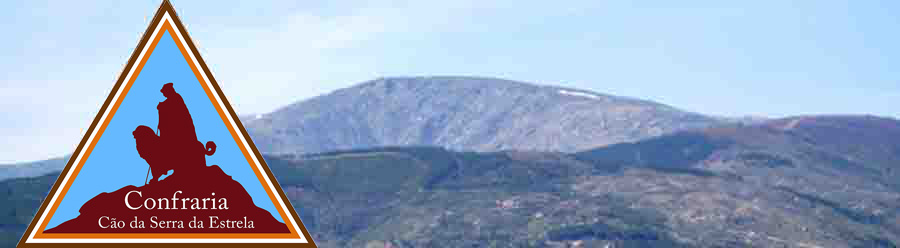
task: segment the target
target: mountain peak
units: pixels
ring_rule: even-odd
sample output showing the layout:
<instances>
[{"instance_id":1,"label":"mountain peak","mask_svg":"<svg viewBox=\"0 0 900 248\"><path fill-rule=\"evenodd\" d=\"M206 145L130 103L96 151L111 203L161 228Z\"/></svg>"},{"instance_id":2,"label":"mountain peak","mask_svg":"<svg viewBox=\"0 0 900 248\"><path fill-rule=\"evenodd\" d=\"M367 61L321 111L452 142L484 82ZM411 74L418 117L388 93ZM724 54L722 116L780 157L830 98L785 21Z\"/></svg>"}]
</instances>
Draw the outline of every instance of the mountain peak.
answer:
<instances>
[{"instance_id":1,"label":"mountain peak","mask_svg":"<svg viewBox=\"0 0 900 248\"><path fill-rule=\"evenodd\" d=\"M414 91L421 90L435 89L448 90L460 90L475 91L489 88L496 89L509 90L536 91L542 87L536 84L517 81L496 78L484 77L460 76L413 76L411 77L385 77L365 82L350 88L365 88L384 89L388 93L395 89L401 89Z\"/></svg>"},{"instance_id":2,"label":"mountain peak","mask_svg":"<svg viewBox=\"0 0 900 248\"><path fill-rule=\"evenodd\" d=\"M713 118L682 111L656 102L607 95L584 90L535 84L503 79L480 77L436 76L432 77L386 77L369 81L287 106L247 125L256 142L265 152L284 153L315 153L324 151L400 145L437 146L458 150L492 151L507 150L576 151L626 141L632 141L680 130L707 126L720 122Z\"/></svg>"}]
</instances>

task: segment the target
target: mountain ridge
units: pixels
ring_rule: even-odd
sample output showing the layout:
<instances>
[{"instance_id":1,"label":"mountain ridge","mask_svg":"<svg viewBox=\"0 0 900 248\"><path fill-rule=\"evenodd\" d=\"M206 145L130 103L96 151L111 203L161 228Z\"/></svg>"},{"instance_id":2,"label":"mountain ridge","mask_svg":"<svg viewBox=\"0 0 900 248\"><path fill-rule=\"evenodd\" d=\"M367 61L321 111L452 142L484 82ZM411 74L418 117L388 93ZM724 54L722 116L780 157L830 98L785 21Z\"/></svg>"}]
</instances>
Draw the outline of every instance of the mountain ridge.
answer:
<instances>
[{"instance_id":1,"label":"mountain ridge","mask_svg":"<svg viewBox=\"0 0 900 248\"><path fill-rule=\"evenodd\" d=\"M726 120L678 110L667 105L560 87L523 84L510 80L464 77L410 77L372 80L243 121L280 184L318 243L325 247L466 247L493 244L522 247L895 247L900 243L900 184L895 180L900 162L900 119L867 115L811 115L769 119ZM0 179L0 196L9 202L0 206L0 237L9 244L19 237L57 175L25 172L23 177ZM39 167L45 172L55 164L60 170L66 161L58 159L30 164L21 168ZM547 131L529 125L559 127ZM559 145L570 140L581 143L570 146Z\"/></svg>"},{"instance_id":2,"label":"mountain ridge","mask_svg":"<svg viewBox=\"0 0 900 248\"><path fill-rule=\"evenodd\" d=\"M461 151L532 150L569 152L626 141L632 141L680 130L704 127L720 123L719 119L676 109L670 106L645 100L607 95L584 90L552 86L544 86L503 79L472 77L396 77L372 80L320 96L291 104L247 123L247 127L260 149L273 153L313 153L334 150L386 146L438 146Z\"/></svg>"}]
</instances>

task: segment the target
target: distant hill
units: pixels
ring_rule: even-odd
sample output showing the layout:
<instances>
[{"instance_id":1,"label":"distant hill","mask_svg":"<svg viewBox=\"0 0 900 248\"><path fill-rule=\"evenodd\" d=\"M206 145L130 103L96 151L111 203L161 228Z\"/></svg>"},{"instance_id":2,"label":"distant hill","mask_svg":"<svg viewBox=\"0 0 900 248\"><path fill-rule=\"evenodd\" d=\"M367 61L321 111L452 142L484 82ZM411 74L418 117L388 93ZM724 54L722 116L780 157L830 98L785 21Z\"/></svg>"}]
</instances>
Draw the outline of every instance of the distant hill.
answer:
<instances>
[{"instance_id":1,"label":"distant hill","mask_svg":"<svg viewBox=\"0 0 900 248\"><path fill-rule=\"evenodd\" d=\"M665 105L649 101L608 95L582 90L537 85L501 79L469 77L398 77L377 79L287 106L273 112L245 122L257 146L266 153L316 153L329 151L389 146L435 146L464 151L528 150L570 152L623 142L634 141L687 129L705 127L720 123L719 119L684 111Z\"/></svg>"},{"instance_id":2,"label":"distant hill","mask_svg":"<svg viewBox=\"0 0 900 248\"><path fill-rule=\"evenodd\" d=\"M900 149L900 120L865 116L811 116L780 119L745 125L735 124L699 130L681 131L639 141L613 145L574 153L512 151L494 152L456 152L434 147L388 147L299 155L265 156L269 165L316 241L324 247L463 247L499 245L505 247L603 247L607 245L618 247L896 247L900 242L900 188L895 177ZM14 204L0 204L0 220L7 225L7 232L27 223L55 175L35 178L21 178L0 182L0 197Z\"/></svg>"},{"instance_id":3,"label":"distant hill","mask_svg":"<svg viewBox=\"0 0 900 248\"><path fill-rule=\"evenodd\" d=\"M46 160L23 163L0 165L0 180L19 177L31 177L43 175L52 172L57 172L63 169L68 161L69 157L68 155L63 157Z\"/></svg>"}]
</instances>

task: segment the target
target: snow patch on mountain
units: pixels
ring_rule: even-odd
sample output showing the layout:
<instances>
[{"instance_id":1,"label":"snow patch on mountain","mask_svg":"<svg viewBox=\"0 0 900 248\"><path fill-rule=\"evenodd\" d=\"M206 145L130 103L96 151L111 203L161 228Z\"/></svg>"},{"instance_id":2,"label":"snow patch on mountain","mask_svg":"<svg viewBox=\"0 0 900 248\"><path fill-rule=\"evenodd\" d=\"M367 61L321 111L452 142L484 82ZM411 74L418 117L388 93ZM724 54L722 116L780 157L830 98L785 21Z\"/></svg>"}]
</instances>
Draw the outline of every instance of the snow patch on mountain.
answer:
<instances>
[{"instance_id":1,"label":"snow patch on mountain","mask_svg":"<svg viewBox=\"0 0 900 248\"><path fill-rule=\"evenodd\" d=\"M600 97L596 95L583 92L572 91L564 90L559 90L558 93L561 94L575 96L585 97L593 99L599 99Z\"/></svg>"}]
</instances>

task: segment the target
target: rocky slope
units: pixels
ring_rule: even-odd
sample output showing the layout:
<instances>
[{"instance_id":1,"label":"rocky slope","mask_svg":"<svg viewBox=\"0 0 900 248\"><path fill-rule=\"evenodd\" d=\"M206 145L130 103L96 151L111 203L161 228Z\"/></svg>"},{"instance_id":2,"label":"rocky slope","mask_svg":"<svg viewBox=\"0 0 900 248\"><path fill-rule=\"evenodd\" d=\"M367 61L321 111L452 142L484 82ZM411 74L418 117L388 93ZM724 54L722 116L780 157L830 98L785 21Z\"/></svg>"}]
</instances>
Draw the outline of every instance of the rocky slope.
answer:
<instances>
[{"instance_id":1,"label":"rocky slope","mask_svg":"<svg viewBox=\"0 0 900 248\"><path fill-rule=\"evenodd\" d=\"M103 192L86 202L79 210L80 215L45 231L47 233L168 233L174 228L184 229L180 232L215 233L289 233L286 225L278 220L270 213L254 204L250 196L242 185L223 172L216 164L190 171L177 172L163 180L140 186L129 185L113 192ZM140 225L123 225L119 227L109 228L111 222L101 222L105 220L131 220L140 221ZM202 223L196 226L190 226L191 221ZM122 204L123 198L127 204Z\"/></svg>"},{"instance_id":2,"label":"rocky slope","mask_svg":"<svg viewBox=\"0 0 900 248\"><path fill-rule=\"evenodd\" d=\"M268 153L315 153L336 150L391 146L434 146L466 151L532 150L571 152L621 142L633 141L691 128L704 127L721 122L716 119L679 110L659 103L550 86L542 86L500 79L467 77L407 77L377 79L284 107L274 112L245 122L258 148Z\"/></svg>"},{"instance_id":3,"label":"rocky slope","mask_svg":"<svg viewBox=\"0 0 900 248\"><path fill-rule=\"evenodd\" d=\"M821 116L788 118L747 126L736 125L714 128L696 132L686 132L629 144L620 144L576 154L578 158L606 168L653 168L663 171L692 175L695 179L674 179L669 176L646 176L636 173L632 176L590 176L576 185L578 191L594 196L613 194L634 199L636 205L650 207L664 214L670 225L678 227L679 235L692 236L698 244L722 244L729 247L895 247L900 241L900 188L894 171L900 166L900 122L892 119L863 116Z\"/></svg>"},{"instance_id":4,"label":"rocky slope","mask_svg":"<svg viewBox=\"0 0 900 248\"><path fill-rule=\"evenodd\" d=\"M900 242L900 192L894 172L900 164L900 120L864 116L793 117L750 125L733 125L694 131L685 131L631 143L625 143L574 153L520 152L513 151L485 153L454 152L438 148L384 148L305 155L267 156L267 161L317 242L324 247L606 247L770 247L896 247ZM27 222L55 175L41 178L22 178L0 182L2 197L13 203L0 205L1 220L8 232Z\"/></svg>"}]
</instances>

